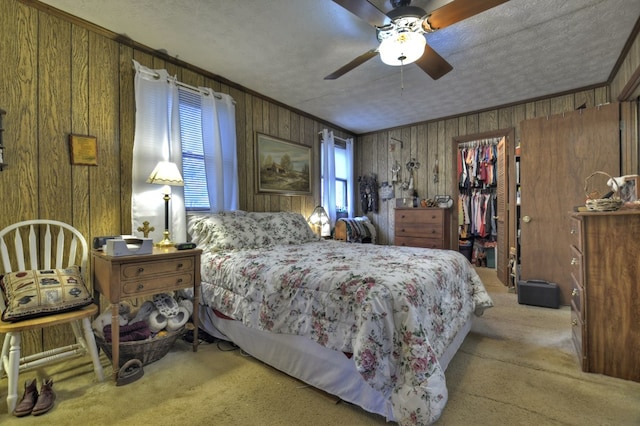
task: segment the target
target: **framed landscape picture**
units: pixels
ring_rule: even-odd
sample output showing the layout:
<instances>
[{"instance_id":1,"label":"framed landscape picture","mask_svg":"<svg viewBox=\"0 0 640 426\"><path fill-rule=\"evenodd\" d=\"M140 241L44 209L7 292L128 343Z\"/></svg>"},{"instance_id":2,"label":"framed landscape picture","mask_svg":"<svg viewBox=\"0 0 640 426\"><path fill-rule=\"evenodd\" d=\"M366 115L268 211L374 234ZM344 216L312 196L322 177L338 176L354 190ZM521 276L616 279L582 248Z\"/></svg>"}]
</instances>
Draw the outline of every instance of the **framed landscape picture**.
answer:
<instances>
[{"instance_id":1,"label":"framed landscape picture","mask_svg":"<svg viewBox=\"0 0 640 426\"><path fill-rule=\"evenodd\" d=\"M311 147L299 144L264 134L256 132L255 141L256 188L258 193L270 193L284 195L311 195L312 191L311 179L312 175L312 151Z\"/></svg>"}]
</instances>

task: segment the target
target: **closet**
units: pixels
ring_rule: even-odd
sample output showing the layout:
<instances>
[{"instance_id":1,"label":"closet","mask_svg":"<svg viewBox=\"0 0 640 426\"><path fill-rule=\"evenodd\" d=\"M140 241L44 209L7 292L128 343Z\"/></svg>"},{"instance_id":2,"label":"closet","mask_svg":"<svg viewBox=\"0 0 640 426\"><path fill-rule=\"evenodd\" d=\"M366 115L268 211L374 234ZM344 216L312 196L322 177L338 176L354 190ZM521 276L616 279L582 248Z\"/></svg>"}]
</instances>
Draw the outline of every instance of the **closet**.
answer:
<instances>
[{"instance_id":1,"label":"closet","mask_svg":"<svg viewBox=\"0 0 640 426\"><path fill-rule=\"evenodd\" d=\"M453 144L455 164L454 171L456 210L452 218L457 230L459 250L469 258L472 262L497 269L498 278L506 285L509 281L508 256L510 244L508 198L508 159L509 140L513 140L514 129L507 129L486 133L453 138ZM481 254L480 262L477 262L477 254Z\"/></svg>"}]
</instances>

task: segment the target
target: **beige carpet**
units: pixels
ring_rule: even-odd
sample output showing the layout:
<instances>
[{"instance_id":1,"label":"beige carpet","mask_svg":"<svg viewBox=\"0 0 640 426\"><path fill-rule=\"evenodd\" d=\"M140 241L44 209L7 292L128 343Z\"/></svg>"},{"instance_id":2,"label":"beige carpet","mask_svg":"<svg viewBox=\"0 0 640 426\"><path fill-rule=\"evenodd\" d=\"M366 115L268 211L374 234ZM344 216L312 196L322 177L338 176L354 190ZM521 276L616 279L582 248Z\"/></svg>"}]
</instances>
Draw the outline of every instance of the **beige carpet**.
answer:
<instances>
[{"instance_id":1,"label":"beige carpet","mask_svg":"<svg viewBox=\"0 0 640 426\"><path fill-rule=\"evenodd\" d=\"M165 358L145 367L145 377L129 385L117 387L111 382L100 383L95 380L90 363L85 359L77 359L38 371L22 373L20 388L29 377L53 377L57 394L56 406L48 413L39 417L16 418L6 413L6 379L0 380L0 424L5 425L214 425L378 425L388 424L381 418L317 391L225 345L202 344L197 354L192 353L187 343L179 341ZM581 372L570 339L570 313L567 307L558 310L518 305L516 297L497 281L494 270L478 268L480 274L497 305L478 320L446 372L449 391L449 402L437 425L640 425L640 383ZM109 360L102 358L106 371L110 368Z\"/></svg>"}]
</instances>

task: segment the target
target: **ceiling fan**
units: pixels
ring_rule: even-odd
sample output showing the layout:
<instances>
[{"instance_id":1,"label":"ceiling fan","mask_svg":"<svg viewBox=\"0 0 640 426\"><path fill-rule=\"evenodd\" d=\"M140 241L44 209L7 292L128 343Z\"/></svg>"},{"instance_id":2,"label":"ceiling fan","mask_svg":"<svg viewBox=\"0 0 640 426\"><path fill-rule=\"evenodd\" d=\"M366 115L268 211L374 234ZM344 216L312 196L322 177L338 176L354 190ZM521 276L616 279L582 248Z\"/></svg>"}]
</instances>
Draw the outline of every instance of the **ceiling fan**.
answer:
<instances>
[{"instance_id":1,"label":"ceiling fan","mask_svg":"<svg viewBox=\"0 0 640 426\"><path fill-rule=\"evenodd\" d=\"M415 6L411 6L411 0L391 0L392 11L384 13L367 0L332 0L336 3L367 22L375 28L380 46L366 52L324 78L326 80L333 80L338 78L379 54L384 63L397 66L409 64L414 62L435 81L453 69L451 65L426 43L425 34L431 33L468 18L506 2L507 0L454 0L439 8L428 13L422 8Z\"/></svg>"}]
</instances>

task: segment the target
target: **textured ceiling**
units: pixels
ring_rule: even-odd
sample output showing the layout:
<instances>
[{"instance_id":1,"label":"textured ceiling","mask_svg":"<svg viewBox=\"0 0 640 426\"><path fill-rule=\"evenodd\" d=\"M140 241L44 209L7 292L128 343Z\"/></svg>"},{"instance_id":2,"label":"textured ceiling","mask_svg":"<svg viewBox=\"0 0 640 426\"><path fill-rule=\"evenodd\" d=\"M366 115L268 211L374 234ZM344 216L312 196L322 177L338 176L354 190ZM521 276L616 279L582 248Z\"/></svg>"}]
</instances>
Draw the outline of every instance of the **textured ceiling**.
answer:
<instances>
[{"instance_id":1,"label":"textured ceiling","mask_svg":"<svg viewBox=\"0 0 640 426\"><path fill-rule=\"evenodd\" d=\"M485 109L606 82L640 14L640 0L513 0L428 35L426 42L453 66L453 71L435 81L414 64L401 68L385 65L376 57L336 80L328 81L323 78L361 54L378 46L374 28L330 0L134 0L43 0L47 4L185 61L287 105L328 121L358 134ZM411 4L429 11L446 4L447 0L416 0ZM382 11L391 10L388 0L370 0Z\"/></svg>"}]
</instances>

